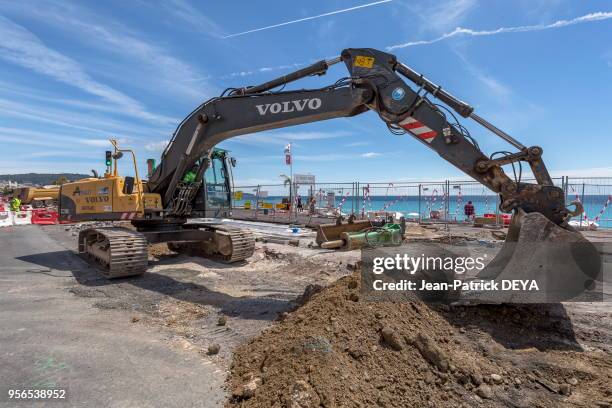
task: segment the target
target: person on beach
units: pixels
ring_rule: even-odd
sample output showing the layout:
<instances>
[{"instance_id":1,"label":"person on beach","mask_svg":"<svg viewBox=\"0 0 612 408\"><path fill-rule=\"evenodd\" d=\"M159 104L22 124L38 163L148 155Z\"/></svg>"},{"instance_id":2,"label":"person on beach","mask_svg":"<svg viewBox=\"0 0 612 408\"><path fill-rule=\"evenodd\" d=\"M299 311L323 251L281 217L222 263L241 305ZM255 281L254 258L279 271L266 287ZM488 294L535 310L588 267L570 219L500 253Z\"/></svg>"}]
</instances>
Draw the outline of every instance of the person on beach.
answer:
<instances>
[{"instance_id":1,"label":"person on beach","mask_svg":"<svg viewBox=\"0 0 612 408\"><path fill-rule=\"evenodd\" d=\"M468 201L468 202L464 207L464 215L466 216L466 220L468 221L472 221L474 218L474 207L472 203L472 201Z\"/></svg>"}]
</instances>

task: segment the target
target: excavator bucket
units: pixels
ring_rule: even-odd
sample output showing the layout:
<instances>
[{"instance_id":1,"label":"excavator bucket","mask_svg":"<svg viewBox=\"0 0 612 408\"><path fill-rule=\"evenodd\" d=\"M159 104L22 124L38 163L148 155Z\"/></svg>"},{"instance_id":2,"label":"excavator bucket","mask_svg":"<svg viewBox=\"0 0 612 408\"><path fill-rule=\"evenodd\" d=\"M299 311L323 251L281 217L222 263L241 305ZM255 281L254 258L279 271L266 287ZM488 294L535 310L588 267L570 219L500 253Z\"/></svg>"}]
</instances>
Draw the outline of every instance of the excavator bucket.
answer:
<instances>
[{"instance_id":1,"label":"excavator bucket","mask_svg":"<svg viewBox=\"0 0 612 408\"><path fill-rule=\"evenodd\" d=\"M579 232L569 227L562 227L555 224L540 213L526 213L520 210L513 217L504 245L495 258L477 275L476 280L491 280L498 284L498 290L476 291L463 291L460 296L462 301L478 303L556 303L569 300L582 301L597 300L598 284L602 282L602 262L598 249Z\"/></svg>"}]
</instances>

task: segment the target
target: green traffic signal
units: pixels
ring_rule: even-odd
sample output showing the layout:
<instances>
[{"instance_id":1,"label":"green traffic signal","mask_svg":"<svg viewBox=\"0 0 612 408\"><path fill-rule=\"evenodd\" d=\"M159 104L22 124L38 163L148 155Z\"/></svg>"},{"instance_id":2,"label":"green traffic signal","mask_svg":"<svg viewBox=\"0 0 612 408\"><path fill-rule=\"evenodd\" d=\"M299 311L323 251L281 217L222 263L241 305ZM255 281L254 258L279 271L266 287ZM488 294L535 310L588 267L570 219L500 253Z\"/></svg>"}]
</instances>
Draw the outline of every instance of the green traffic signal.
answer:
<instances>
[{"instance_id":1,"label":"green traffic signal","mask_svg":"<svg viewBox=\"0 0 612 408\"><path fill-rule=\"evenodd\" d=\"M106 166L109 167L112 165L112 152L110 151L106 151Z\"/></svg>"}]
</instances>

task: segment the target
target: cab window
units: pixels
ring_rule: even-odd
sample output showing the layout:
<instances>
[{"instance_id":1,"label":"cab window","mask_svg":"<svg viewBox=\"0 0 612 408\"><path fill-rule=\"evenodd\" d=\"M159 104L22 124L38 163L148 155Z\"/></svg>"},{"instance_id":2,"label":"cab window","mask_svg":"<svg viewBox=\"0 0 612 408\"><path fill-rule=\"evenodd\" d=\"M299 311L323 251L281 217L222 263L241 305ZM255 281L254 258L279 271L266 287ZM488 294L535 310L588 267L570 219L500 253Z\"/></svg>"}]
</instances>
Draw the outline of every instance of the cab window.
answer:
<instances>
[{"instance_id":1,"label":"cab window","mask_svg":"<svg viewBox=\"0 0 612 408\"><path fill-rule=\"evenodd\" d=\"M227 179L227 175L224 170L223 159L219 158L213 158L211 165L205 172L206 192L207 204L209 208L214 207L229 207L229 195Z\"/></svg>"}]
</instances>

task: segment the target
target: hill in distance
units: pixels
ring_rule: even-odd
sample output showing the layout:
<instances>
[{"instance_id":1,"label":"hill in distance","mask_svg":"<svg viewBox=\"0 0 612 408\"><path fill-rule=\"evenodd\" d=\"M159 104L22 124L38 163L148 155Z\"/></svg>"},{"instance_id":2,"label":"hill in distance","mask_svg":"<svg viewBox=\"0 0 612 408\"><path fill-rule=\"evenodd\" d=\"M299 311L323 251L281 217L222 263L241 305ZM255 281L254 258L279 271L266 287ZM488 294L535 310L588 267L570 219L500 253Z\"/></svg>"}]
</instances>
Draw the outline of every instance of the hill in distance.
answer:
<instances>
[{"instance_id":1,"label":"hill in distance","mask_svg":"<svg viewBox=\"0 0 612 408\"><path fill-rule=\"evenodd\" d=\"M24 174L4 174L0 175L0 181L7 181L16 182L21 184L30 183L37 185L48 185L52 184L61 177L65 177L69 181L73 181L92 176L91 175L74 173L26 173Z\"/></svg>"}]
</instances>

